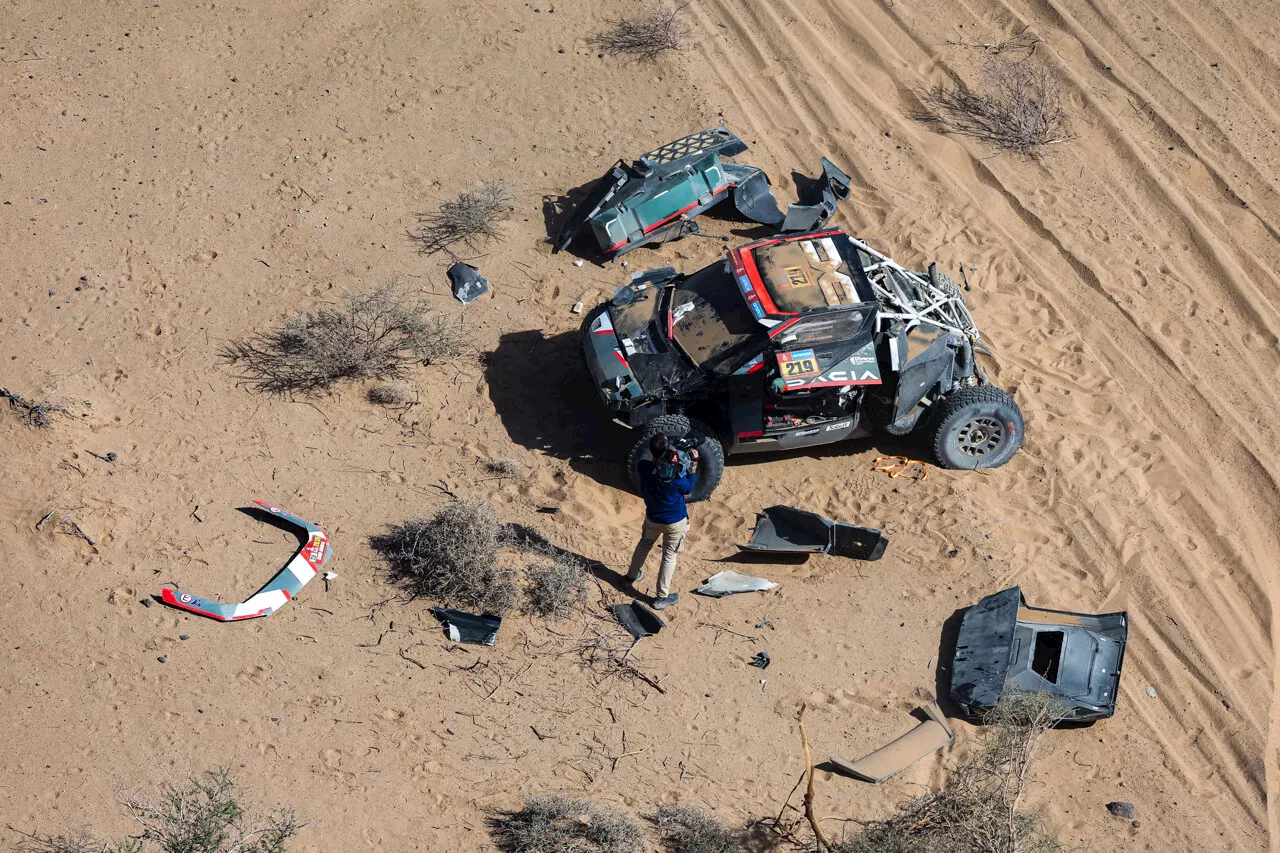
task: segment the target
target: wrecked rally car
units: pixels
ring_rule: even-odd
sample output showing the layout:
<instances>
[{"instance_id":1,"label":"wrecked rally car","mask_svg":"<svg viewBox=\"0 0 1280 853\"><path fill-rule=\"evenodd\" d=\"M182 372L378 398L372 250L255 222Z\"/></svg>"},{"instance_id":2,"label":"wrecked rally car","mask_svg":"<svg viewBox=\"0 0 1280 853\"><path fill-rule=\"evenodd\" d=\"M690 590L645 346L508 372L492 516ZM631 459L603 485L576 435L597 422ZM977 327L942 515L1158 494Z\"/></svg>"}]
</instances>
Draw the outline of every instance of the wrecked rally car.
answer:
<instances>
[{"instance_id":1,"label":"wrecked rally car","mask_svg":"<svg viewBox=\"0 0 1280 853\"><path fill-rule=\"evenodd\" d=\"M1123 612L1093 615L1028 607L1018 586L985 597L964 613L951 670L950 698L967 714L975 717L995 707L1005 689L1048 694L1058 701L1066 720L1087 721L1108 718L1115 713L1120 675L1127 638L1127 614Z\"/></svg>"},{"instance_id":2,"label":"wrecked rally car","mask_svg":"<svg viewBox=\"0 0 1280 853\"><path fill-rule=\"evenodd\" d=\"M620 161L590 186L553 241L553 253L565 250L582 232L590 232L602 253L618 256L646 244L660 243L700 232L694 218L732 195L736 210L755 222L772 226L785 233L814 230L823 227L836 210L837 202L850 196L850 177L823 157L821 179L805 193L803 199L783 212L772 194L767 175L757 167L728 162L721 159L745 152L748 147L727 128L719 127L686 136L655 149L631 163Z\"/></svg>"},{"instance_id":3,"label":"wrecked rally car","mask_svg":"<svg viewBox=\"0 0 1280 853\"><path fill-rule=\"evenodd\" d=\"M1011 395L993 386L977 359L981 339L958 288L932 264L927 272L911 272L839 229L762 240L729 251L724 259L686 276L669 267L638 273L607 302L588 312L581 329L581 345L593 384L617 421L638 431L626 465L634 482L636 461L647 457L649 440L656 432L693 439L701 453L694 500L706 499L721 479L725 454L787 450L818 446L885 431L895 435L921 434L943 468L991 468L1006 464L1022 444L1024 419Z\"/></svg>"}]
</instances>

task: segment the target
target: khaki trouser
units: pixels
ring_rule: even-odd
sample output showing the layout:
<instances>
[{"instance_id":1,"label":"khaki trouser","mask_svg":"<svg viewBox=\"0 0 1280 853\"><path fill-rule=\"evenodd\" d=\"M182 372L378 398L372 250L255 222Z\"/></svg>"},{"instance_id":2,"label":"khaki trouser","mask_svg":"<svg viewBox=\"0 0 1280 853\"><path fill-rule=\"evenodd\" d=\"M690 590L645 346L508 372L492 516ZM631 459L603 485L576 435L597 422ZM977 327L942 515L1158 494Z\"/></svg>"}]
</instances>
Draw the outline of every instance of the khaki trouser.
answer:
<instances>
[{"instance_id":1,"label":"khaki trouser","mask_svg":"<svg viewBox=\"0 0 1280 853\"><path fill-rule=\"evenodd\" d=\"M670 586L675 570L678 556L690 527L688 517L673 524L662 524L645 518L642 535L634 550L627 577L633 581L638 577L648 556L660 536L663 541L662 558L656 588L656 598L662 598L670 594Z\"/></svg>"}]
</instances>

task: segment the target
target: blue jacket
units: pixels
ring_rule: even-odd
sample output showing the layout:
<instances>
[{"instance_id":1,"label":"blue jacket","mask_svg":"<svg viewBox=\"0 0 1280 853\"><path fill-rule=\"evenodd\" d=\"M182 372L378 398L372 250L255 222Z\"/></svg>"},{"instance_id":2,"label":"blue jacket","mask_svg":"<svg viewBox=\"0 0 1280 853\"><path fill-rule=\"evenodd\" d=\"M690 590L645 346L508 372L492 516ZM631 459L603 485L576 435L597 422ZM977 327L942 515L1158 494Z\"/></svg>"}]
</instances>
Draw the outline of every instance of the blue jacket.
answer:
<instances>
[{"instance_id":1,"label":"blue jacket","mask_svg":"<svg viewBox=\"0 0 1280 853\"><path fill-rule=\"evenodd\" d=\"M637 464L641 493L645 502L647 518L655 523L666 524L673 524L687 518L688 514L685 499L693 491L696 481L696 472L671 481L665 482L655 475L653 461L641 460Z\"/></svg>"}]
</instances>

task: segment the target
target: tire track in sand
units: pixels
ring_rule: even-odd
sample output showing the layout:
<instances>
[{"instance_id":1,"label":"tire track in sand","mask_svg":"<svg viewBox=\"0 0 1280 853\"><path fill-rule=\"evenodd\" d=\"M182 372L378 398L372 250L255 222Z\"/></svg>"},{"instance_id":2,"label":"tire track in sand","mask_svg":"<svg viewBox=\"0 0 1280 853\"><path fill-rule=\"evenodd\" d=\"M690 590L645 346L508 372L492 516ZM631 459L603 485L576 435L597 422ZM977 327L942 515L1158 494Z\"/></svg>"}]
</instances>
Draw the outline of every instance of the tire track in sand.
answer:
<instances>
[{"instance_id":1,"label":"tire track in sand","mask_svg":"<svg viewBox=\"0 0 1280 853\"><path fill-rule=\"evenodd\" d=\"M836 2L771 4L766 8L722 0L701 8L708 64L752 131L764 137L777 130L769 122L803 109L808 141L795 134L755 147L779 162L806 162L829 151L857 174L863 194L852 209L860 219L866 204L888 228L866 235L900 253L901 231L911 229L911 243L935 253L950 239L969 256L1001 262L1000 304L975 296L978 314L999 340L1008 340L1012 378L1029 418L1029 451L1014 466L1036 467L1032 477L1010 469L1008 501L1024 512L1045 511L1052 526L1084 534L1090 547L1072 551L1087 576L1076 588L1060 590L1066 600L1129 602L1136 627L1123 697L1198 795L1207 796L1224 832L1243 844L1256 835L1275 762L1272 749L1261 759L1275 717L1259 711L1273 700L1270 584L1261 568L1276 546L1274 435L1246 415L1270 408L1261 390L1276 374L1274 352L1249 352L1239 338L1274 342L1274 308L1240 266L1262 266L1222 218L1197 219L1189 197L1214 210L1230 189L1220 181L1173 190L1153 159L1119 139L1117 119L1101 100L1087 102L1082 79L1068 76L1070 95L1091 105L1109 130L1086 158L1066 152L1044 170L936 138L902 120L915 101L903 84L924 88L930 73L950 72L946 58L927 45L943 42L896 7L869 9ZM1068 422L1088 419L1090 406L1036 375L1036 364L1056 364L1064 348L1078 345L1092 407L1106 418L1111 440L1082 448ZM914 175L879 161L893 160L866 130L888 127L915 147ZM792 86L774 76L761 86L758 67L779 56L799 57ZM1008 6L983 6L966 25L1013 18ZM1113 218L1082 216L1087 192L1111 205ZM1157 269L1160 294L1131 307L1145 276ZM1079 169L1084 180L1074 193L1060 193L1061 175ZM1206 346L1226 353L1234 367L1206 364ZM1047 303L1034 314L1007 305L1010 297L1032 305L1041 294ZM1162 684L1155 711L1141 691L1146 683ZM1136 472L1111 457L1146 454ZM1252 371L1253 389L1240 390L1234 370ZM1033 475L1060 471L1048 492ZM1168 235L1191 229L1182 245L1171 245ZM1126 229L1138 246L1116 245ZM1185 307L1198 327L1186 333ZM1158 260L1172 248L1178 264ZM1216 329L1198 315L1223 319ZM1119 174L1118 162L1138 176Z\"/></svg>"}]
</instances>

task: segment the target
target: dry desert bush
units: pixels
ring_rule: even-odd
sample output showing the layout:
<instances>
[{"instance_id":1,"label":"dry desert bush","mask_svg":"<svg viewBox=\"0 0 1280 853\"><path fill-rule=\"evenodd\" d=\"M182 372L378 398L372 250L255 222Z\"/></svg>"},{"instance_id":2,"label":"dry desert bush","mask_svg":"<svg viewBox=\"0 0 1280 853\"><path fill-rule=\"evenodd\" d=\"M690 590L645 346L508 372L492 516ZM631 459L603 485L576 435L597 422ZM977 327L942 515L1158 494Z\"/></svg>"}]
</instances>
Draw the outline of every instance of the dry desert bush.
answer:
<instances>
[{"instance_id":1,"label":"dry desert bush","mask_svg":"<svg viewBox=\"0 0 1280 853\"><path fill-rule=\"evenodd\" d=\"M151 801L125 795L121 803L141 829L137 835L118 841L95 840L89 833L55 836L27 834L18 849L24 853L285 853L288 843L301 828L292 810L281 810L258 822L250 822L238 796L235 783L226 767L163 786L158 800Z\"/></svg>"},{"instance_id":2,"label":"dry desert bush","mask_svg":"<svg viewBox=\"0 0 1280 853\"><path fill-rule=\"evenodd\" d=\"M1008 692L983 721L988 725L981 746L954 769L941 790L906 801L894 817L864 823L851 838L831 845L831 853L1060 853L1066 849L1043 830L1039 815L1020 810L1020 800L1029 783L1031 766L1040 737L1062 718L1059 704L1046 694Z\"/></svg>"},{"instance_id":3,"label":"dry desert bush","mask_svg":"<svg viewBox=\"0 0 1280 853\"><path fill-rule=\"evenodd\" d=\"M429 255L444 251L455 257L452 247L460 243L472 251L478 251L479 245L503 237L502 223L509 218L514 200L510 191L503 184L487 183L480 188L466 191L452 200L441 203L437 212L418 215L419 229L411 235L418 243L421 253Z\"/></svg>"},{"instance_id":4,"label":"dry desert bush","mask_svg":"<svg viewBox=\"0 0 1280 853\"><path fill-rule=\"evenodd\" d=\"M4 388L0 388L0 399L6 399L9 403L10 410L19 412L24 423L35 428L48 428L52 426L54 414L65 411L67 407L62 401L56 400L51 397L46 397L38 403L34 403Z\"/></svg>"},{"instance_id":5,"label":"dry desert bush","mask_svg":"<svg viewBox=\"0 0 1280 853\"><path fill-rule=\"evenodd\" d=\"M665 52L685 49L691 28L684 15L685 3L669 6L654 1L633 17L620 19L609 29L596 34L587 40L588 44L596 49L607 53L628 55L639 61L654 61Z\"/></svg>"},{"instance_id":6,"label":"dry desert bush","mask_svg":"<svg viewBox=\"0 0 1280 853\"><path fill-rule=\"evenodd\" d=\"M461 328L432 313L423 302L390 281L368 293L349 296L341 308L326 307L294 317L279 329L230 344L220 355L241 372L241 377L255 390L271 394L316 393L343 379L373 379L399 376L408 365L429 363L459 354L463 345Z\"/></svg>"},{"instance_id":7,"label":"dry desert bush","mask_svg":"<svg viewBox=\"0 0 1280 853\"><path fill-rule=\"evenodd\" d=\"M528 568L529 585L526 592L529 610L545 618L562 619L571 615L585 604L588 578L586 565L576 557L566 553L546 550L533 555Z\"/></svg>"},{"instance_id":8,"label":"dry desert bush","mask_svg":"<svg viewBox=\"0 0 1280 853\"><path fill-rule=\"evenodd\" d=\"M368 397L371 402L385 406L398 406L407 404L413 401L415 397L412 387L404 381L391 381L379 383L368 390Z\"/></svg>"},{"instance_id":9,"label":"dry desert bush","mask_svg":"<svg viewBox=\"0 0 1280 853\"><path fill-rule=\"evenodd\" d=\"M641 826L627 813L599 806L586 799L571 799L558 794L526 798L521 810L491 812L487 819L491 836L501 853L637 853L644 849L645 837Z\"/></svg>"},{"instance_id":10,"label":"dry desert bush","mask_svg":"<svg viewBox=\"0 0 1280 853\"><path fill-rule=\"evenodd\" d=\"M1062 97L1060 74L1056 68L1031 55L1013 62L997 53L984 56L981 64L982 86L977 91L962 83L940 84L921 96L928 111L920 117L933 123L943 132L972 137L1005 150L1029 157L1038 157L1044 147L1073 139Z\"/></svg>"},{"instance_id":11,"label":"dry desert bush","mask_svg":"<svg viewBox=\"0 0 1280 853\"><path fill-rule=\"evenodd\" d=\"M372 547L389 564L392 575L413 595L433 599L449 605L496 614L506 613L515 602L517 592L513 572L498 566L499 551L507 542L507 536L492 507L481 499L460 498L442 506L430 520L412 520L370 539Z\"/></svg>"},{"instance_id":12,"label":"dry desert bush","mask_svg":"<svg viewBox=\"0 0 1280 853\"><path fill-rule=\"evenodd\" d=\"M502 478L511 478L520 476L524 471L523 467L519 461L513 457L502 457L497 459L486 462L485 467L489 473Z\"/></svg>"},{"instance_id":13,"label":"dry desert bush","mask_svg":"<svg viewBox=\"0 0 1280 853\"><path fill-rule=\"evenodd\" d=\"M661 805L657 813L657 824L663 845L671 853L734 853L738 848L733 835L717 820L701 809L689 806Z\"/></svg>"}]
</instances>

